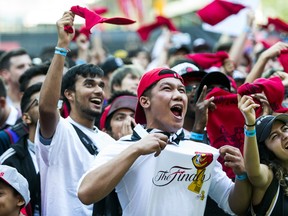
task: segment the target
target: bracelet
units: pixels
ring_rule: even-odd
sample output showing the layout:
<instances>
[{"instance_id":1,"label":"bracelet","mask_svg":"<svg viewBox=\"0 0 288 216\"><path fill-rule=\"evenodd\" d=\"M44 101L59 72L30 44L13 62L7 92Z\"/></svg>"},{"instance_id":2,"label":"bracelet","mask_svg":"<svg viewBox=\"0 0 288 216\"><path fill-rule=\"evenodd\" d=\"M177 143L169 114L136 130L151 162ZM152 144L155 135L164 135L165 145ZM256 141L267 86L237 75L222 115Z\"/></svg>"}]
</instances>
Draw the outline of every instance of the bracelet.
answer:
<instances>
[{"instance_id":1,"label":"bracelet","mask_svg":"<svg viewBox=\"0 0 288 216\"><path fill-rule=\"evenodd\" d=\"M255 129L251 130L246 130L248 129L244 128L244 132L247 137L254 137L256 134L256 130Z\"/></svg>"},{"instance_id":2,"label":"bracelet","mask_svg":"<svg viewBox=\"0 0 288 216\"><path fill-rule=\"evenodd\" d=\"M236 180L242 181L247 179L248 178L247 173L244 173L240 175L236 175Z\"/></svg>"},{"instance_id":3,"label":"bracelet","mask_svg":"<svg viewBox=\"0 0 288 216\"><path fill-rule=\"evenodd\" d=\"M204 139L204 134L194 133L196 132L191 132L190 137L191 140L203 141Z\"/></svg>"},{"instance_id":4,"label":"bracelet","mask_svg":"<svg viewBox=\"0 0 288 216\"><path fill-rule=\"evenodd\" d=\"M64 56L65 58L67 54L70 50L65 48L55 47L55 54L58 54Z\"/></svg>"},{"instance_id":5,"label":"bracelet","mask_svg":"<svg viewBox=\"0 0 288 216\"><path fill-rule=\"evenodd\" d=\"M245 122L245 126L250 127L252 127L256 125L256 121L254 124L250 125Z\"/></svg>"}]
</instances>

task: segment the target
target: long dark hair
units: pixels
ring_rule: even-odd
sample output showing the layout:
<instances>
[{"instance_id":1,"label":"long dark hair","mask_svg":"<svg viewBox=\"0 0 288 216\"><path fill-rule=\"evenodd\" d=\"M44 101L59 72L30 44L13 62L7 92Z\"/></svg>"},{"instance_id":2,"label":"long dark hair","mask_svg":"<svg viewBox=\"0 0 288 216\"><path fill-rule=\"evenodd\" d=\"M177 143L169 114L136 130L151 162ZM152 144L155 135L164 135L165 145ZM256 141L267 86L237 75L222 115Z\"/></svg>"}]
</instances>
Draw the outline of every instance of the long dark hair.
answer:
<instances>
[{"instance_id":1,"label":"long dark hair","mask_svg":"<svg viewBox=\"0 0 288 216\"><path fill-rule=\"evenodd\" d=\"M258 143L258 147L260 158L260 163L267 165L273 172L276 178L278 179L279 183L282 187L286 196L288 196L288 185L286 180L285 177L287 177L288 171L288 170L284 168L281 164L281 162L272 151L268 149L264 141L260 143Z\"/></svg>"}]
</instances>

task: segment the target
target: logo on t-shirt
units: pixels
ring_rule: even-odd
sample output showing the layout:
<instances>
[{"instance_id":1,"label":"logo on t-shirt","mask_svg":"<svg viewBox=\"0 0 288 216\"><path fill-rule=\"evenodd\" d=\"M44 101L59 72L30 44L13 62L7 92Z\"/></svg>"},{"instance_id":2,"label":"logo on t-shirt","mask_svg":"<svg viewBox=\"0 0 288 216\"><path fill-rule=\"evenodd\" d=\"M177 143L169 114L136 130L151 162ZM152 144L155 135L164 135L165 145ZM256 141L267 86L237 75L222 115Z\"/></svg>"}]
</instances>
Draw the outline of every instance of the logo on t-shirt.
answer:
<instances>
[{"instance_id":1,"label":"logo on t-shirt","mask_svg":"<svg viewBox=\"0 0 288 216\"><path fill-rule=\"evenodd\" d=\"M213 154L211 153L206 153L196 152L196 155L191 159L193 164L195 168L191 167L180 166L176 165L167 170L158 170L152 180L153 184L158 187L163 187L173 183L180 182L190 182L190 186L189 184L188 189L189 190L198 194L199 194L202 187L203 183L207 181L211 178L211 174L207 175L205 173L206 168L213 160Z\"/></svg>"},{"instance_id":2,"label":"logo on t-shirt","mask_svg":"<svg viewBox=\"0 0 288 216\"><path fill-rule=\"evenodd\" d=\"M199 194L203 184L205 177L206 166L210 165L213 160L213 154L211 153L206 153L196 152L196 155L192 158L192 162L195 168L197 169L196 178L194 178L192 183L188 186L188 189L191 191Z\"/></svg>"}]
</instances>

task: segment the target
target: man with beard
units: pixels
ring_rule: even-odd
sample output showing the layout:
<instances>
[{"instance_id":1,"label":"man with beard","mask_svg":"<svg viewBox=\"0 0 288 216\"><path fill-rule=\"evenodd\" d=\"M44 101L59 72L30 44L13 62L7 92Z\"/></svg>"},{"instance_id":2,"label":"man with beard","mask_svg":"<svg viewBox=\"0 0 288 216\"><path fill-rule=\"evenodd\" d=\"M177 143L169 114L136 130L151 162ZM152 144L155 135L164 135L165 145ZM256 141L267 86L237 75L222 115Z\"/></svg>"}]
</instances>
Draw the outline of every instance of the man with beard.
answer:
<instances>
[{"instance_id":1,"label":"man with beard","mask_svg":"<svg viewBox=\"0 0 288 216\"><path fill-rule=\"evenodd\" d=\"M40 92L39 105L39 121L36 132L35 139L37 159L39 163L39 168L41 175L41 205L42 203L41 216L57 215L66 216L92 215L92 205L83 205L77 197L77 185L80 178L88 169L97 154L101 149L114 141L111 137L94 126L95 118L101 112L104 99L104 93L103 70L92 64L84 64L72 67L63 75L63 71L65 60L69 44L73 38L74 34L65 32L65 26L73 26L74 14L69 10L57 21L58 41L53 58L46 77ZM56 106L61 95L64 101L68 106L70 115L65 119L60 116L59 108Z\"/></svg>"}]
</instances>

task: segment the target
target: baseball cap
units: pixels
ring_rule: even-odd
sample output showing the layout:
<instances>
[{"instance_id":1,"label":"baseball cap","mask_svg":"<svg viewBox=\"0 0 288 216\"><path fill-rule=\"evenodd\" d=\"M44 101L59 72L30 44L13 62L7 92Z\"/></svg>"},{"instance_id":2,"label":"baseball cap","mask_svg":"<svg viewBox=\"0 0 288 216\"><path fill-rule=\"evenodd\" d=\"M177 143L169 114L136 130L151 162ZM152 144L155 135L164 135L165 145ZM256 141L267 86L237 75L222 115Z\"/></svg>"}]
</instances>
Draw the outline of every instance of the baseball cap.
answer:
<instances>
[{"instance_id":1,"label":"baseball cap","mask_svg":"<svg viewBox=\"0 0 288 216\"><path fill-rule=\"evenodd\" d=\"M198 38L194 40L192 44L192 49L194 53L198 53L209 52L212 50L211 46L209 45L205 39L201 38Z\"/></svg>"},{"instance_id":2,"label":"baseball cap","mask_svg":"<svg viewBox=\"0 0 288 216\"><path fill-rule=\"evenodd\" d=\"M175 71L182 77L184 81L184 85L186 86L189 82L196 80L200 80L208 73L206 72L201 70L194 64L186 62L178 64L171 68L171 70Z\"/></svg>"},{"instance_id":3,"label":"baseball cap","mask_svg":"<svg viewBox=\"0 0 288 216\"><path fill-rule=\"evenodd\" d=\"M29 203L30 199L30 194L28 182L14 167L12 167L5 165L0 165L0 178L3 180L17 191L18 191L23 198L25 202L25 206Z\"/></svg>"},{"instance_id":4,"label":"baseball cap","mask_svg":"<svg viewBox=\"0 0 288 216\"><path fill-rule=\"evenodd\" d=\"M146 90L151 86L156 83L160 80L166 78L173 78L173 77L178 79L184 84L183 78L176 72L168 68L161 67L163 68L156 68L147 72L143 74L138 85L137 93L138 101L136 108L135 115L135 119L136 123L142 124L146 124L146 117L143 109L139 102L140 97L141 97Z\"/></svg>"},{"instance_id":5,"label":"baseball cap","mask_svg":"<svg viewBox=\"0 0 288 216\"><path fill-rule=\"evenodd\" d=\"M114 99L111 104L104 109L104 111L101 116L100 121L100 126L99 124L100 129L101 129L105 128L105 124L108 117L116 111L123 108L127 108L133 111L135 111L137 103L137 98L136 96L128 95L122 95L124 96L120 96Z\"/></svg>"},{"instance_id":6,"label":"baseball cap","mask_svg":"<svg viewBox=\"0 0 288 216\"><path fill-rule=\"evenodd\" d=\"M262 116L256 119L256 132L257 142L260 143L265 141L269 136L271 132L272 127L275 121L277 120L281 121L285 123L288 123L288 115L286 114L280 114L276 116L270 115L268 115Z\"/></svg>"},{"instance_id":7,"label":"baseball cap","mask_svg":"<svg viewBox=\"0 0 288 216\"><path fill-rule=\"evenodd\" d=\"M231 86L229 78L223 73L218 71L214 71L214 72L207 73L207 75L205 75L201 81L199 86L195 95L195 101L197 101L200 96L201 93L204 86L205 85L208 87L214 84L220 85L227 88L230 92L231 90Z\"/></svg>"}]
</instances>

